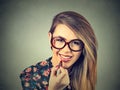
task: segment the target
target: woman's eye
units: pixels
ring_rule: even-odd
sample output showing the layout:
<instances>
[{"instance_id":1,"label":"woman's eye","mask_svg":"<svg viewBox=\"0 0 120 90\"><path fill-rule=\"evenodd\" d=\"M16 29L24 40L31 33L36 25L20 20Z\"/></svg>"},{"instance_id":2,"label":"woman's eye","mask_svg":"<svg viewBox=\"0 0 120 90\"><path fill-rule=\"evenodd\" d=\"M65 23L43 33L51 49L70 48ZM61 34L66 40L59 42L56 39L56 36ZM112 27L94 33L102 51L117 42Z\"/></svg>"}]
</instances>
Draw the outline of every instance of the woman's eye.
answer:
<instances>
[{"instance_id":1,"label":"woman's eye","mask_svg":"<svg viewBox=\"0 0 120 90\"><path fill-rule=\"evenodd\" d=\"M63 42L65 41L61 38L57 38L56 41Z\"/></svg>"},{"instance_id":2,"label":"woman's eye","mask_svg":"<svg viewBox=\"0 0 120 90\"><path fill-rule=\"evenodd\" d=\"M73 44L78 45L80 45L80 42L76 41L74 41Z\"/></svg>"}]
</instances>

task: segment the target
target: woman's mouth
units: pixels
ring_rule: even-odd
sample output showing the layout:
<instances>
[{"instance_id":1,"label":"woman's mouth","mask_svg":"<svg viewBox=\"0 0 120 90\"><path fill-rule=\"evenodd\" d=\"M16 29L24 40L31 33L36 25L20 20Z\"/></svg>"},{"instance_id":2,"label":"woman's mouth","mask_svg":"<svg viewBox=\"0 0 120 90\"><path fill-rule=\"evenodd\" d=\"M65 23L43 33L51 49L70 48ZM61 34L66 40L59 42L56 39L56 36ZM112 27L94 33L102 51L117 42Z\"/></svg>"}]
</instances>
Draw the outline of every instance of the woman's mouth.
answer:
<instances>
[{"instance_id":1,"label":"woman's mouth","mask_svg":"<svg viewBox=\"0 0 120 90\"><path fill-rule=\"evenodd\" d=\"M70 55L66 55L60 54L60 60L64 62L67 62L71 60L72 56Z\"/></svg>"}]
</instances>

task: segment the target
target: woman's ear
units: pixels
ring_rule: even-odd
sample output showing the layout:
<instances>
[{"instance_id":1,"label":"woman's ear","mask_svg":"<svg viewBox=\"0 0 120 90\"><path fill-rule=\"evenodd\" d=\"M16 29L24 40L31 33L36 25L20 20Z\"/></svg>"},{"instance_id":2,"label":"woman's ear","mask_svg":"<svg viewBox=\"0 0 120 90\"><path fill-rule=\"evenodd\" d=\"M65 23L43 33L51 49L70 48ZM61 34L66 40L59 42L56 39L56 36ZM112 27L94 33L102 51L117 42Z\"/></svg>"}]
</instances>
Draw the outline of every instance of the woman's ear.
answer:
<instances>
[{"instance_id":1,"label":"woman's ear","mask_svg":"<svg viewBox=\"0 0 120 90\"><path fill-rule=\"evenodd\" d=\"M52 36L52 35L49 31L48 35L49 41L51 40Z\"/></svg>"},{"instance_id":2,"label":"woman's ear","mask_svg":"<svg viewBox=\"0 0 120 90\"><path fill-rule=\"evenodd\" d=\"M48 36L51 47L51 51L52 50L51 39L52 39L52 35L49 31Z\"/></svg>"}]
</instances>

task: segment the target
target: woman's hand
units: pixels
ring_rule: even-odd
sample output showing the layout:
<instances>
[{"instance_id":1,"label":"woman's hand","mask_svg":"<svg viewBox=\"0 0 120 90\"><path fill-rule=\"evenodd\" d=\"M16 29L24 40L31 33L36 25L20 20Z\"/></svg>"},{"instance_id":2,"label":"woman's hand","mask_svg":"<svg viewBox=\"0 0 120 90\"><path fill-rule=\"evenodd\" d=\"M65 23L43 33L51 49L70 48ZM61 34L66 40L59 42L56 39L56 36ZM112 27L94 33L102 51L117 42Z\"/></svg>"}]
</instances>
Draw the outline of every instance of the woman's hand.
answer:
<instances>
[{"instance_id":1,"label":"woman's hand","mask_svg":"<svg viewBox=\"0 0 120 90\"><path fill-rule=\"evenodd\" d=\"M67 86L68 86L70 82L68 73L67 69L62 68L64 67L56 68L58 67L53 67L51 71L51 76L50 77L48 90L62 90ZM57 70L60 70L60 73L58 74L57 75Z\"/></svg>"}]
</instances>

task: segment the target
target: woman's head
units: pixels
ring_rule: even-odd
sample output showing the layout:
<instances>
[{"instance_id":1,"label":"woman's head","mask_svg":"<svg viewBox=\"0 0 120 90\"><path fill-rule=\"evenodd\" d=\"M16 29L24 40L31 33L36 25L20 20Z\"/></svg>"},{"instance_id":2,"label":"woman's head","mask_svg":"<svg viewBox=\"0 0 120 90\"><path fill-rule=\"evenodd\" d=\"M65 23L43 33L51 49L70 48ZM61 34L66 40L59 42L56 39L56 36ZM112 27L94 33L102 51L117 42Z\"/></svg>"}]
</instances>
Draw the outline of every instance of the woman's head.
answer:
<instances>
[{"instance_id":1,"label":"woman's head","mask_svg":"<svg viewBox=\"0 0 120 90\"><path fill-rule=\"evenodd\" d=\"M97 42L96 42L94 33L88 21L81 15L75 12L71 11L65 11L67 12L62 12L58 14L54 17L53 22L51 28L49 32L53 35L54 35L56 30L58 30L58 29L61 25L61 27L63 26L67 28L73 32L77 39L83 40L82 41L84 44L84 52L86 52L86 49L90 55L91 53L92 58L95 57L93 58L97 58L96 55L96 50L93 49L97 47L96 46ZM70 33L69 35L68 32L69 31L65 31L68 36L67 37L67 38L71 37ZM63 32L63 30L59 30L61 32Z\"/></svg>"},{"instance_id":2,"label":"woman's head","mask_svg":"<svg viewBox=\"0 0 120 90\"><path fill-rule=\"evenodd\" d=\"M72 83L75 89L76 90L78 90L79 85L81 85L81 89L84 90L86 90L82 88L86 88L90 86L93 90L95 87L96 76L96 72L97 54L97 41L93 30L89 22L81 15L75 12L71 11L65 11L67 12L62 12L58 14L54 17L52 25L49 32L50 34L51 40L52 44L51 42L53 53L53 57L54 59L57 58L63 59L64 62L65 60L67 61L63 64L65 68L69 68L71 65L75 64L74 66L77 65L75 69L74 67L74 76L80 76L78 77L81 78L79 82L76 77L73 77L73 83ZM58 47L57 49L52 43L56 44L54 43L56 42L52 42L52 41L54 37L62 37L62 39L55 39L58 40L62 40L68 43L69 42L71 42L71 40L78 39L80 40L80 42L78 41L80 43L81 47L82 48L78 47L77 49L74 49L79 51L75 51L71 49L72 45L70 48L70 43L65 45L64 48L62 46L59 46L63 48L58 49L60 48ZM82 64L76 64L75 63L80 57L82 55L84 56ZM72 57L72 61L70 63L69 61ZM80 73L76 73L76 75L75 74L75 72L78 72ZM59 61L59 59L55 60L58 61ZM58 43L56 46L59 45ZM67 62L68 60L68 64Z\"/></svg>"},{"instance_id":3,"label":"woman's head","mask_svg":"<svg viewBox=\"0 0 120 90\"><path fill-rule=\"evenodd\" d=\"M81 53L84 46L83 42L76 36L70 28L63 24L58 24L56 27L54 32L51 36L51 43L52 47L53 55L52 59L54 59L54 62L58 62L58 64L61 60L62 62L62 66L65 68L69 68L77 61L80 56Z\"/></svg>"}]
</instances>

